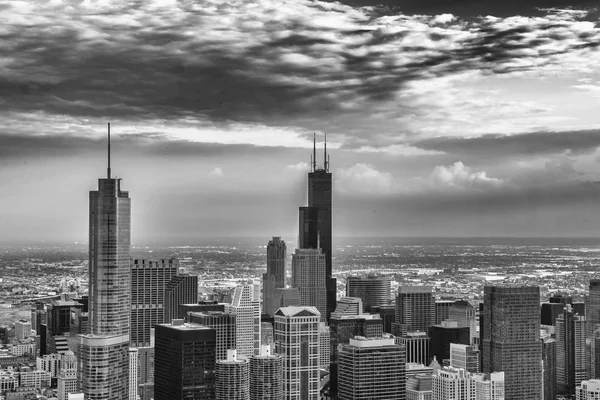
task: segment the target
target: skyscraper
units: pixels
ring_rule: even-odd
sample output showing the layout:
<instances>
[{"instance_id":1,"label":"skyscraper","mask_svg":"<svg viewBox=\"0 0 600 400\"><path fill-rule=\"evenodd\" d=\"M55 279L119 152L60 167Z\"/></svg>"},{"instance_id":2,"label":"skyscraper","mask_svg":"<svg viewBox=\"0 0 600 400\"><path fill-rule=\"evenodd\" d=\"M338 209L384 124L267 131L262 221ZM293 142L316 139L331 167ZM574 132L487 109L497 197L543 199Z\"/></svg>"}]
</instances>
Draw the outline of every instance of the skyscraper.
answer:
<instances>
[{"instance_id":1,"label":"skyscraper","mask_svg":"<svg viewBox=\"0 0 600 400\"><path fill-rule=\"evenodd\" d=\"M589 291L585 301L586 329L587 344L590 355L590 359L588 369L590 379L596 379L600 378L600 349L597 349L594 331L600 328L600 279L591 279L589 283Z\"/></svg>"},{"instance_id":2,"label":"skyscraper","mask_svg":"<svg viewBox=\"0 0 600 400\"><path fill-rule=\"evenodd\" d=\"M506 400L541 400L542 360L540 336L540 292L539 287L517 286L484 286L483 320L484 328L481 340L482 344L483 359L482 372L487 373L501 371L505 372L506 392Z\"/></svg>"},{"instance_id":3,"label":"skyscraper","mask_svg":"<svg viewBox=\"0 0 600 400\"><path fill-rule=\"evenodd\" d=\"M231 315L235 316L236 326L236 348L238 355L242 355L248 357L258 354L260 346L260 340L261 316L259 292L254 284L236 286L231 304L226 306L226 312Z\"/></svg>"},{"instance_id":4,"label":"skyscraper","mask_svg":"<svg viewBox=\"0 0 600 400\"><path fill-rule=\"evenodd\" d=\"M88 400L101 400L123 399L128 397L129 367L130 301L130 226L131 204L128 192L121 190L121 179L111 178L110 155L110 125L109 123L108 159L107 178L98 180L98 191L90 191L89 202L89 334L80 336L80 365L81 389Z\"/></svg>"},{"instance_id":5,"label":"skyscraper","mask_svg":"<svg viewBox=\"0 0 600 400\"><path fill-rule=\"evenodd\" d=\"M326 281L326 258L321 249L297 249L292 257L292 285L297 288L300 296L300 306L315 306L320 313L324 322L327 311L327 289L325 285Z\"/></svg>"},{"instance_id":6,"label":"skyscraper","mask_svg":"<svg viewBox=\"0 0 600 400\"><path fill-rule=\"evenodd\" d=\"M317 167L316 154L316 140L315 140L311 165L311 171L308 175L308 207L302 207L299 211L300 220L299 231L299 248L321 248L325 256L326 272L326 280L325 284L327 295L327 314L326 319L328 322L330 313L334 311L336 298L337 282L332 276L332 175L329 171L329 161L326 149L326 140L324 147L324 160L323 167Z\"/></svg>"},{"instance_id":7,"label":"skyscraper","mask_svg":"<svg viewBox=\"0 0 600 400\"><path fill-rule=\"evenodd\" d=\"M582 381L587 379L586 351L585 344L586 325L585 317L575 314L570 304L567 304L563 312L556 320L556 366L557 394L575 396L575 387L579 385Z\"/></svg>"},{"instance_id":8,"label":"skyscraper","mask_svg":"<svg viewBox=\"0 0 600 400\"><path fill-rule=\"evenodd\" d=\"M469 302L465 300L458 300L452 305L450 307L448 311L448 318L457 322L459 327L469 327L470 333L470 344L474 344L474 340L477 335L477 323L476 312L475 308Z\"/></svg>"},{"instance_id":9,"label":"skyscraper","mask_svg":"<svg viewBox=\"0 0 600 400\"><path fill-rule=\"evenodd\" d=\"M285 288L285 281L286 273L285 269L286 257L286 243L279 237L274 237L268 242L267 249L267 271L263 276L263 312L272 316L280 306L280 296L276 289L281 288Z\"/></svg>"},{"instance_id":10,"label":"skyscraper","mask_svg":"<svg viewBox=\"0 0 600 400\"><path fill-rule=\"evenodd\" d=\"M391 279L386 277L380 277L369 275L368 276L362 277L351 276L347 278L346 285L346 296L351 297L357 297L362 299L363 305L363 311L366 313L372 313L372 307L377 306L383 306L388 304L391 300Z\"/></svg>"},{"instance_id":11,"label":"skyscraper","mask_svg":"<svg viewBox=\"0 0 600 400\"><path fill-rule=\"evenodd\" d=\"M457 322L452 320L446 320L438 325L434 325L429 328L430 344L430 353L431 357L436 357L441 364L444 360L450 360L450 348L451 344L459 344L468 345L470 342L470 331L468 327L459 327Z\"/></svg>"},{"instance_id":12,"label":"skyscraper","mask_svg":"<svg viewBox=\"0 0 600 400\"><path fill-rule=\"evenodd\" d=\"M144 347L150 345L150 330L158 323L164 323L165 293L168 285L172 278L178 274L179 263L176 258L155 260L135 259L131 261L131 328L130 347Z\"/></svg>"},{"instance_id":13,"label":"skyscraper","mask_svg":"<svg viewBox=\"0 0 600 400\"><path fill-rule=\"evenodd\" d=\"M185 323L181 320L173 320L171 324L156 324L155 359L155 375L154 379L155 385L155 400L177 400L190 399L215 400L214 394L216 355L216 333L215 329L192 323Z\"/></svg>"},{"instance_id":14,"label":"skyscraper","mask_svg":"<svg viewBox=\"0 0 600 400\"><path fill-rule=\"evenodd\" d=\"M582 382L581 385L576 388L576 400L596 400L600 398L600 380L592 379L594 380L587 380Z\"/></svg>"},{"instance_id":15,"label":"skyscraper","mask_svg":"<svg viewBox=\"0 0 600 400\"><path fill-rule=\"evenodd\" d=\"M75 354L70 350L61 356L60 371L58 375L58 400L67 400L68 394L71 393L77 393L78 389L77 380L77 360Z\"/></svg>"},{"instance_id":16,"label":"skyscraper","mask_svg":"<svg viewBox=\"0 0 600 400\"><path fill-rule=\"evenodd\" d=\"M335 311L331 314L331 318L338 318L344 315L358 315L363 314L363 303L361 298L357 297L342 297L337 303Z\"/></svg>"},{"instance_id":17,"label":"skyscraper","mask_svg":"<svg viewBox=\"0 0 600 400\"><path fill-rule=\"evenodd\" d=\"M554 338L548 337L541 337L542 347L543 379L543 400L556 400L556 390L557 386L556 381L556 342Z\"/></svg>"},{"instance_id":18,"label":"skyscraper","mask_svg":"<svg viewBox=\"0 0 600 400\"><path fill-rule=\"evenodd\" d=\"M271 354L270 346L261 346L260 355L250 357L250 400L283 400L283 359L281 355L277 354Z\"/></svg>"},{"instance_id":19,"label":"skyscraper","mask_svg":"<svg viewBox=\"0 0 600 400\"><path fill-rule=\"evenodd\" d=\"M279 308L275 315L275 352L283 357L284 399L319 400L319 330L320 312L314 307L291 307Z\"/></svg>"},{"instance_id":20,"label":"skyscraper","mask_svg":"<svg viewBox=\"0 0 600 400\"><path fill-rule=\"evenodd\" d=\"M435 311L434 324L438 325L442 323L444 320L449 319L449 310L451 306L455 304L456 300L435 300L434 307L435 305Z\"/></svg>"},{"instance_id":21,"label":"skyscraper","mask_svg":"<svg viewBox=\"0 0 600 400\"><path fill-rule=\"evenodd\" d=\"M395 323L397 328L396 335L404 335L408 332L418 331L427 333L430 326L434 324L435 318L435 301L432 286L402 286L398 288L398 295L396 301L396 319Z\"/></svg>"},{"instance_id":22,"label":"skyscraper","mask_svg":"<svg viewBox=\"0 0 600 400\"><path fill-rule=\"evenodd\" d=\"M224 312L216 311L210 311L199 313L193 312L188 314L188 321L216 329L216 361L227 359L227 351L231 349L236 349L236 329L237 325L235 316Z\"/></svg>"},{"instance_id":23,"label":"skyscraper","mask_svg":"<svg viewBox=\"0 0 600 400\"><path fill-rule=\"evenodd\" d=\"M168 323L173 319L181 319L185 317L185 315L180 315L180 305L185 304L192 304L198 302L198 277L190 275L177 275L172 278L165 289L164 314L164 322Z\"/></svg>"},{"instance_id":24,"label":"skyscraper","mask_svg":"<svg viewBox=\"0 0 600 400\"><path fill-rule=\"evenodd\" d=\"M349 340L349 344L340 344L339 355L339 400L406 400L406 386L404 348L394 343L394 338L390 335L389 337L371 338L357 337Z\"/></svg>"},{"instance_id":25,"label":"skyscraper","mask_svg":"<svg viewBox=\"0 0 600 400\"><path fill-rule=\"evenodd\" d=\"M462 344L450 343L450 366L467 370L467 371L472 373L476 373L480 372L479 359L479 350L477 350L475 346Z\"/></svg>"},{"instance_id":26,"label":"skyscraper","mask_svg":"<svg viewBox=\"0 0 600 400\"><path fill-rule=\"evenodd\" d=\"M138 348L130 348L129 351L129 393L128 400L138 400Z\"/></svg>"},{"instance_id":27,"label":"skyscraper","mask_svg":"<svg viewBox=\"0 0 600 400\"><path fill-rule=\"evenodd\" d=\"M225 359L217 361L216 365L215 384L215 394L216 400L250 400L250 393L249 382L250 378L249 367L249 360L244 357L238 358L236 350L227 350L227 355Z\"/></svg>"}]
</instances>

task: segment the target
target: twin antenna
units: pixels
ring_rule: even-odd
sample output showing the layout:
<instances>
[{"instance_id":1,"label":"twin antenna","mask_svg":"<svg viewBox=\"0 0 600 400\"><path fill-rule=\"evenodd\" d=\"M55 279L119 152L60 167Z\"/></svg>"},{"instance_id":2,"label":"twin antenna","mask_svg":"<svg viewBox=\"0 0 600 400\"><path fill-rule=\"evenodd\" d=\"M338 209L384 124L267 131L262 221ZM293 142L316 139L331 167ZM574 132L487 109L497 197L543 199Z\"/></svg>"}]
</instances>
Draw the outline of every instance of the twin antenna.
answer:
<instances>
[{"instance_id":1,"label":"twin antenna","mask_svg":"<svg viewBox=\"0 0 600 400\"><path fill-rule=\"evenodd\" d=\"M327 137L325 133L324 140L324 165L322 169L318 169L317 167L316 156L316 133L314 133L313 136L313 153L311 156L311 172L315 172L319 170L326 171L324 172L329 172L329 157L327 154L327 141L326 143Z\"/></svg>"}]
</instances>

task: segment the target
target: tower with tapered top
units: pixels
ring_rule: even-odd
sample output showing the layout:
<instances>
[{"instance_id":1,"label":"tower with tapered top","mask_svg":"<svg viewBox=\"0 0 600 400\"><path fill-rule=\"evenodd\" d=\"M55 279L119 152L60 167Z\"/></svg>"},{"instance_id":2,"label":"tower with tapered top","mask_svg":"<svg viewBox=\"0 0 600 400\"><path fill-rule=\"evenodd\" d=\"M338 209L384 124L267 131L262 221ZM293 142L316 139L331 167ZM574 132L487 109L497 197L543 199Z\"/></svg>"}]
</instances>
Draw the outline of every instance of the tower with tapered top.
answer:
<instances>
[{"instance_id":1,"label":"tower with tapered top","mask_svg":"<svg viewBox=\"0 0 600 400\"><path fill-rule=\"evenodd\" d=\"M326 135L324 144L323 167L317 167L316 136L313 137L313 152L311 160L311 170L308 175L308 207L300 207L299 214L299 240L298 247L303 249L310 248L321 248L326 260L326 280L325 285L327 289L327 320L335 309L336 303L336 281L332 276L332 175L329 171L330 162L327 153Z\"/></svg>"},{"instance_id":2,"label":"tower with tapered top","mask_svg":"<svg viewBox=\"0 0 600 400\"><path fill-rule=\"evenodd\" d=\"M120 179L111 177L110 154L110 124L108 124L108 160L107 177L98 181L98 190L90 191L89 232L89 332L80 336L79 373L81 387L87 400L114 400L128 398L130 311L130 200L128 192L121 190Z\"/></svg>"}]
</instances>

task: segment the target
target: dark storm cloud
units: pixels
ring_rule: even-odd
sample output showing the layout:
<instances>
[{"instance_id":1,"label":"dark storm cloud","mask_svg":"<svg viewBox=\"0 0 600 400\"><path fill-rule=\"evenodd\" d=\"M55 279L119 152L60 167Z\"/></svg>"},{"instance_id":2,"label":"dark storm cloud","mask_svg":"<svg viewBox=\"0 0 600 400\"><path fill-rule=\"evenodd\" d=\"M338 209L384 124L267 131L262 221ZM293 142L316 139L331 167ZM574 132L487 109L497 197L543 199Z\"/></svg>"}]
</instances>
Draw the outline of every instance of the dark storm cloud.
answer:
<instances>
[{"instance_id":1,"label":"dark storm cloud","mask_svg":"<svg viewBox=\"0 0 600 400\"><path fill-rule=\"evenodd\" d=\"M6 25L0 32L0 58L8 60L0 73L0 101L5 111L26 112L42 110L54 114L101 117L171 118L188 117L218 121L241 121L282 122L285 118L308 116L312 119L337 113L362 112L367 104L388 102L409 82L473 70L501 74L560 63L557 56L596 50L600 39L598 30L579 31L571 29L577 18L564 19L552 14L539 20L511 20L479 19L440 25L433 17L407 17L400 14L382 15L371 11L317 2L275 2L260 0L255 2L239 1L225 3L208 1L200 7L187 2L156 10L153 2L136 3L126 10L117 6L94 10L83 6L59 9L19 2L3 4L7 11ZM409 111L410 105L399 104L396 108ZM411 24L419 24L420 30L411 29Z\"/></svg>"},{"instance_id":2,"label":"dark storm cloud","mask_svg":"<svg viewBox=\"0 0 600 400\"><path fill-rule=\"evenodd\" d=\"M585 130L583 131L538 132L510 135L485 135L471 138L459 137L440 137L422 140L412 143L413 147L463 156L475 156L485 158L497 158L532 156L543 156L568 153L575 155L593 153L600 145L600 130Z\"/></svg>"}]
</instances>

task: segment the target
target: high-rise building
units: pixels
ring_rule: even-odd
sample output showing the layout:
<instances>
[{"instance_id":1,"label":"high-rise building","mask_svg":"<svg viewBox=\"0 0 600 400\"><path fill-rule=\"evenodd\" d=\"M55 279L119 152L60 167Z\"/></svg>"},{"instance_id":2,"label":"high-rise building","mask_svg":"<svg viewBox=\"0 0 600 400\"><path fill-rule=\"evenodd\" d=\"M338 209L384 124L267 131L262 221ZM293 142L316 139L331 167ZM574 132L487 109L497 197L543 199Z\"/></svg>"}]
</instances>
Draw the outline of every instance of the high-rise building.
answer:
<instances>
[{"instance_id":1,"label":"high-rise building","mask_svg":"<svg viewBox=\"0 0 600 400\"><path fill-rule=\"evenodd\" d=\"M300 302L301 306L315 306L320 313L324 322L327 314L327 299L326 276L326 258L324 253L319 249L297 249L292 257L292 285L297 288L300 296Z\"/></svg>"},{"instance_id":2,"label":"high-rise building","mask_svg":"<svg viewBox=\"0 0 600 400\"><path fill-rule=\"evenodd\" d=\"M351 338L356 336L367 337L382 337L383 333L383 326L381 318L377 314L349 315L345 315L338 317L333 317L333 313L330 322L330 381L329 394L334 399L338 392L338 366L339 362L338 351L339 344L347 344Z\"/></svg>"},{"instance_id":3,"label":"high-rise building","mask_svg":"<svg viewBox=\"0 0 600 400\"><path fill-rule=\"evenodd\" d=\"M456 301L454 300L435 300L434 307L435 305L435 316L434 323L439 326L444 320L449 319L449 311L450 307L454 305Z\"/></svg>"},{"instance_id":4,"label":"high-rise building","mask_svg":"<svg viewBox=\"0 0 600 400\"><path fill-rule=\"evenodd\" d=\"M391 279L386 277L380 277L372 275L369 275L364 277L352 276L348 277L346 283L346 296L351 297L357 297L362 299L363 305L363 312L368 313L373 313L372 307L388 305L392 299L391 294Z\"/></svg>"},{"instance_id":5,"label":"high-rise building","mask_svg":"<svg viewBox=\"0 0 600 400\"><path fill-rule=\"evenodd\" d=\"M468 372L464 370L451 367L446 367L436 371L433 376L432 381L432 400L474 400L472 389L470 383L470 376Z\"/></svg>"},{"instance_id":6,"label":"high-rise building","mask_svg":"<svg viewBox=\"0 0 600 400\"><path fill-rule=\"evenodd\" d=\"M576 400L595 400L600 399L600 380L592 379L594 380L588 380L581 382L580 386L576 387Z\"/></svg>"},{"instance_id":7,"label":"high-rise building","mask_svg":"<svg viewBox=\"0 0 600 400\"><path fill-rule=\"evenodd\" d=\"M198 303L198 277L190 275L176 275L170 280L165 289L164 314L164 323L168 323L173 319L182 319L186 316L180 314L180 305L185 304L191 304Z\"/></svg>"},{"instance_id":8,"label":"high-rise building","mask_svg":"<svg viewBox=\"0 0 600 400\"><path fill-rule=\"evenodd\" d=\"M128 400L138 400L138 348L130 348L129 351L129 393Z\"/></svg>"},{"instance_id":9,"label":"high-rise building","mask_svg":"<svg viewBox=\"0 0 600 400\"><path fill-rule=\"evenodd\" d=\"M286 275L285 266L287 253L285 242L279 237L275 237L267 243L267 271L263 276L263 312L271 316L280 308L280 295L276 289L281 288L285 288L285 281Z\"/></svg>"},{"instance_id":10,"label":"high-rise building","mask_svg":"<svg viewBox=\"0 0 600 400\"><path fill-rule=\"evenodd\" d=\"M397 331L393 334L400 335L405 335L408 331L412 332L419 331L427 333L430 326L434 324L435 318L435 301L432 286L402 286L398 288L398 295L396 301L396 315L395 322Z\"/></svg>"},{"instance_id":11,"label":"high-rise building","mask_svg":"<svg viewBox=\"0 0 600 400\"><path fill-rule=\"evenodd\" d=\"M138 395L140 396L140 400L149 400L154 397L154 353L155 347L138 347Z\"/></svg>"},{"instance_id":12,"label":"high-rise building","mask_svg":"<svg viewBox=\"0 0 600 400\"><path fill-rule=\"evenodd\" d=\"M299 211L299 247L303 249L311 248L316 249L320 248L325 256L326 270L326 297L327 321L329 320L329 316L335 309L337 285L336 279L332 275L332 175L329 171L329 161L327 155L325 141L323 168L317 167L316 156L316 140L313 152L313 159L311 163L311 171L308 175L308 207L301 207Z\"/></svg>"},{"instance_id":13,"label":"high-rise building","mask_svg":"<svg viewBox=\"0 0 600 400\"><path fill-rule=\"evenodd\" d=\"M430 337L424 332L416 331L418 332L407 332L407 334L403 336L399 336L395 337L396 343L402 345L406 348L406 362L411 363L418 363L427 365L431 362L430 349ZM441 364L443 360L437 360Z\"/></svg>"},{"instance_id":14,"label":"high-rise building","mask_svg":"<svg viewBox=\"0 0 600 400\"><path fill-rule=\"evenodd\" d=\"M540 307L540 287L512 286L506 286L484 286L483 318L484 324L481 340L482 344L483 359L482 372L487 373L501 371L505 372L506 392L506 400L541 400L542 368L542 356L541 352L539 311Z\"/></svg>"},{"instance_id":15,"label":"high-rise building","mask_svg":"<svg viewBox=\"0 0 600 400\"><path fill-rule=\"evenodd\" d=\"M556 378L556 340L548 336L541 338L542 346L542 355L543 377L543 400L556 400L556 391L557 387Z\"/></svg>"},{"instance_id":16,"label":"high-rise building","mask_svg":"<svg viewBox=\"0 0 600 400\"><path fill-rule=\"evenodd\" d=\"M158 323L164 323L165 292L168 285L172 278L177 275L179 267L179 263L177 259L172 258L170 259L148 260L144 259L134 259L131 263L131 324L130 347L145 347L150 345L150 330Z\"/></svg>"},{"instance_id":17,"label":"high-rise building","mask_svg":"<svg viewBox=\"0 0 600 400\"><path fill-rule=\"evenodd\" d=\"M337 305L335 311L331 314L331 318L338 318L344 315L358 315L363 314L363 306L362 299L358 297L343 297L337 301Z\"/></svg>"},{"instance_id":18,"label":"high-rise building","mask_svg":"<svg viewBox=\"0 0 600 400\"><path fill-rule=\"evenodd\" d=\"M396 345L393 336L379 338L371 338L357 337L349 340L349 344L340 344L339 355L339 400L406 400L406 392L404 346Z\"/></svg>"},{"instance_id":19,"label":"high-rise building","mask_svg":"<svg viewBox=\"0 0 600 400\"><path fill-rule=\"evenodd\" d=\"M250 381L249 360L244 357L237 358L237 350L227 350L226 359L217 361L216 366L215 396L217 400L250 400Z\"/></svg>"},{"instance_id":20,"label":"high-rise building","mask_svg":"<svg viewBox=\"0 0 600 400\"><path fill-rule=\"evenodd\" d=\"M259 355L250 357L250 400L283 400L283 359L281 355L277 354L271 354L270 346L262 345Z\"/></svg>"},{"instance_id":21,"label":"high-rise building","mask_svg":"<svg viewBox=\"0 0 600 400\"><path fill-rule=\"evenodd\" d=\"M597 348L596 344L594 331L600 328L600 279L591 279L589 283L589 291L585 301L586 330L587 344L590 355L590 360L588 370L590 379L596 379L600 378L600 348Z\"/></svg>"},{"instance_id":22,"label":"high-rise building","mask_svg":"<svg viewBox=\"0 0 600 400\"><path fill-rule=\"evenodd\" d=\"M478 373L470 375L471 386L474 392L474 400L505 400L505 381L504 372L494 372L496 373L486 374Z\"/></svg>"},{"instance_id":23,"label":"high-rise building","mask_svg":"<svg viewBox=\"0 0 600 400\"><path fill-rule=\"evenodd\" d=\"M15 322L15 336L17 340L23 340L31 336L32 332L32 326L31 322L23 319Z\"/></svg>"},{"instance_id":24,"label":"high-rise building","mask_svg":"<svg viewBox=\"0 0 600 400\"><path fill-rule=\"evenodd\" d=\"M475 344L475 339L477 336L477 315L475 307L465 300L458 300L452 305L450 307L448 311L448 319L452 320L457 321L459 327L469 327L470 337L470 344Z\"/></svg>"},{"instance_id":25,"label":"high-rise building","mask_svg":"<svg viewBox=\"0 0 600 400\"><path fill-rule=\"evenodd\" d=\"M228 350L236 349L236 342L237 338L236 331L236 316L224 312L212 311L199 313L193 312L188 314L188 321L216 329L216 360L218 361L227 359Z\"/></svg>"},{"instance_id":26,"label":"high-rise building","mask_svg":"<svg viewBox=\"0 0 600 400\"><path fill-rule=\"evenodd\" d=\"M330 362L330 345L331 339L330 328L325 322L321 322L319 326L319 348L320 346L319 355L319 365L321 369L325 369L329 370Z\"/></svg>"},{"instance_id":27,"label":"high-rise building","mask_svg":"<svg viewBox=\"0 0 600 400\"><path fill-rule=\"evenodd\" d=\"M80 336L80 364L79 371L82 392L88 400L121 400L128 397L129 371L130 297L130 251L131 229L131 202L128 192L121 190L121 179L111 178L110 155L110 126L109 124L108 160L107 177L98 181L98 190L89 192L89 302L88 306L89 334Z\"/></svg>"},{"instance_id":28,"label":"high-rise building","mask_svg":"<svg viewBox=\"0 0 600 400\"><path fill-rule=\"evenodd\" d=\"M71 318L71 312L72 308L83 308L83 305L75 301L68 301L58 300L47 305L47 315L46 322L51 335L62 335L70 332Z\"/></svg>"},{"instance_id":29,"label":"high-rise building","mask_svg":"<svg viewBox=\"0 0 600 400\"><path fill-rule=\"evenodd\" d=\"M389 305L381 306L376 306L372 307L372 309L374 314L379 314L382 320L383 324L383 331L386 333L392 333L395 322L396 307L394 303Z\"/></svg>"},{"instance_id":30,"label":"high-rise building","mask_svg":"<svg viewBox=\"0 0 600 400\"><path fill-rule=\"evenodd\" d=\"M261 326L261 321L260 300L258 286L253 284L239 285L235 289L231 305L226 305L226 312L231 315L235 316L236 326L236 349L239 355L247 357L258 354L260 346Z\"/></svg>"},{"instance_id":31,"label":"high-rise building","mask_svg":"<svg viewBox=\"0 0 600 400\"><path fill-rule=\"evenodd\" d=\"M275 351L283 357L284 395L285 399L319 400L319 394L319 322L321 318L319 311L314 307L285 307L278 310L275 315Z\"/></svg>"},{"instance_id":32,"label":"high-rise building","mask_svg":"<svg viewBox=\"0 0 600 400\"><path fill-rule=\"evenodd\" d=\"M451 344L459 344L468 345L470 342L470 331L469 327L459 327L457 322L452 320L444 320L441 324L431 326L429 330L430 342L430 355L437 358L437 360L441 363L445 360L450 360L450 348Z\"/></svg>"},{"instance_id":33,"label":"high-rise building","mask_svg":"<svg viewBox=\"0 0 600 400\"><path fill-rule=\"evenodd\" d=\"M217 301L199 301L198 303L186 304L181 304L178 309L178 315L184 316L182 318L186 319L189 312L197 312L220 311L225 312L225 303L220 303Z\"/></svg>"},{"instance_id":34,"label":"high-rise building","mask_svg":"<svg viewBox=\"0 0 600 400\"><path fill-rule=\"evenodd\" d=\"M300 306L301 302L298 288L291 287L289 288L284 288L276 289L276 295L279 302L279 308L283 307L296 306Z\"/></svg>"},{"instance_id":35,"label":"high-rise building","mask_svg":"<svg viewBox=\"0 0 600 400\"><path fill-rule=\"evenodd\" d=\"M61 356L60 370L58 376L58 400L67 400L68 393L78 393L77 374L77 359L75 355L71 350Z\"/></svg>"},{"instance_id":36,"label":"high-rise building","mask_svg":"<svg viewBox=\"0 0 600 400\"><path fill-rule=\"evenodd\" d=\"M462 344L450 343L450 366L457 368L464 369L472 373L476 373L480 372L479 359L479 350L475 346Z\"/></svg>"},{"instance_id":37,"label":"high-rise building","mask_svg":"<svg viewBox=\"0 0 600 400\"><path fill-rule=\"evenodd\" d=\"M586 350L585 344L586 324L585 317L575 314L570 304L566 304L563 312L556 320L556 367L557 393L560 395L575 395L575 387L579 385L582 381L587 379Z\"/></svg>"},{"instance_id":38,"label":"high-rise building","mask_svg":"<svg viewBox=\"0 0 600 400\"><path fill-rule=\"evenodd\" d=\"M157 324L155 328L155 363L154 390L155 400L171 400L198 399L215 400L214 388L215 382L216 349L216 329L192 323L185 323L181 320L173 320L171 324Z\"/></svg>"}]
</instances>

